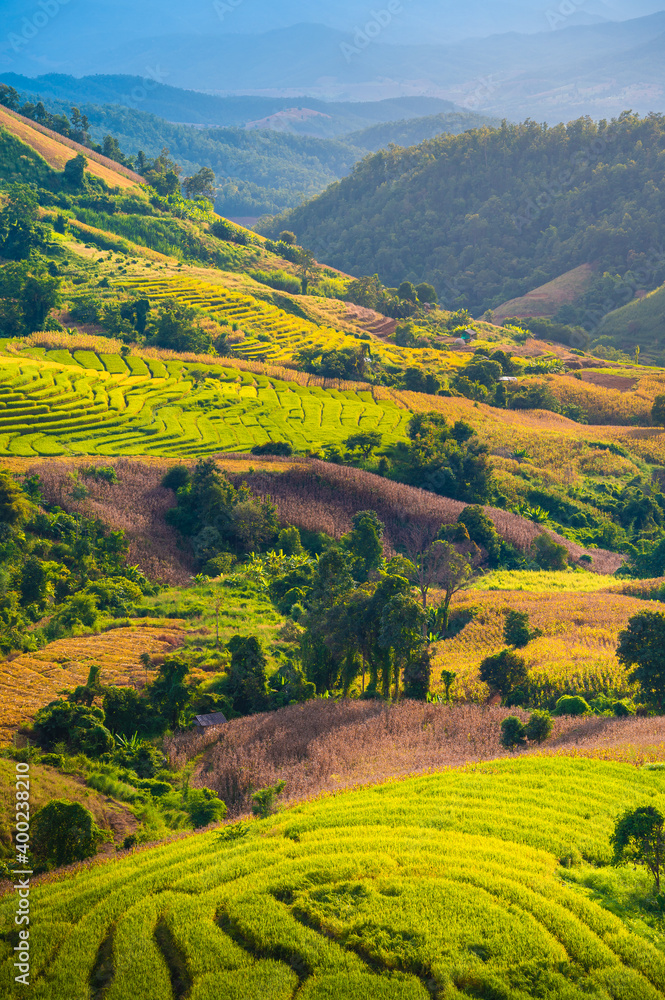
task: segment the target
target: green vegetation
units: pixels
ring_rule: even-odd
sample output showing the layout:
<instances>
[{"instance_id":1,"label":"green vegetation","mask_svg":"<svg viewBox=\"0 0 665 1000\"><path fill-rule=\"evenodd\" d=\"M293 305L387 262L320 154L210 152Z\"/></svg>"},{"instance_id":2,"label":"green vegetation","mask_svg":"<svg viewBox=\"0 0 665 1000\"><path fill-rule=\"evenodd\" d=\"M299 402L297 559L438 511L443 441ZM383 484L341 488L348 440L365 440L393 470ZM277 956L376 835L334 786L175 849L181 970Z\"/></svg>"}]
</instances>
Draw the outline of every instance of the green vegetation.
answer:
<instances>
[{"instance_id":1,"label":"green vegetation","mask_svg":"<svg viewBox=\"0 0 665 1000\"><path fill-rule=\"evenodd\" d=\"M665 992L665 968L654 932L659 917L649 906L651 891L639 873L622 872L623 894L644 902L641 919L622 920L602 894L590 895L584 884L593 878L613 885L611 837L618 813L641 808L645 800L662 811L665 792L662 773L609 762L540 758L472 766L303 803L266 819L228 828L228 837L211 832L134 855L47 886L33 886L32 900L47 922L30 927L35 997L57 1000L85 994L91 978L115 997L140 994L166 1000L171 994L170 974L177 954L179 971L196 997L237 998L290 997L300 984L304 996L321 998L335 996L425 1000L433 989L451 996L550 996L614 998L624 996L656 999ZM11 939L3 941L3 977L13 977ZM13 919L14 899L0 901L1 916ZM50 943L48 963L40 942L46 933Z\"/></svg>"},{"instance_id":2,"label":"green vegetation","mask_svg":"<svg viewBox=\"0 0 665 1000\"><path fill-rule=\"evenodd\" d=\"M268 228L270 234L285 226L295 231L300 241L334 265L356 275L378 272L386 283L395 284L407 277L432 282L449 308L467 307L476 315L524 293L583 263L598 261L600 276L578 308L562 310L558 319L594 328L603 315L625 302L626 288L656 288L664 279L662 259L651 267L648 255L658 247L663 207L657 198L664 118L655 114L642 119L626 111L619 119L597 125L587 118L552 128L534 123L477 129L458 136L441 136L407 150L381 150L355 167L352 175L306 205L273 222Z\"/></svg>"}]
</instances>

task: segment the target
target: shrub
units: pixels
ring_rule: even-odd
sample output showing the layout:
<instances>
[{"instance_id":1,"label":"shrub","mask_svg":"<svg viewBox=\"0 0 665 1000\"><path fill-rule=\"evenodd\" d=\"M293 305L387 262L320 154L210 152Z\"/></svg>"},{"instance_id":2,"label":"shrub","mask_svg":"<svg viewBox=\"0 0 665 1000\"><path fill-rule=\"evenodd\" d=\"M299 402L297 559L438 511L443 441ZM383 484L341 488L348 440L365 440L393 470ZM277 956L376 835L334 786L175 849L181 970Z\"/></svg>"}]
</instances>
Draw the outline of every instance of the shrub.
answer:
<instances>
[{"instance_id":1,"label":"shrub","mask_svg":"<svg viewBox=\"0 0 665 1000\"><path fill-rule=\"evenodd\" d=\"M470 539L487 550L490 565L497 565L500 553L500 539L493 522L487 515L481 505L472 505L465 508L458 517L458 522L466 527Z\"/></svg>"},{"instance_id":2,"label":"shrub","mask_svg":"<svg viewBox=\"0 0 665 1000\"><path fill-rule=\"evenodd\" d=\"M281 780L274 785L260 790L252 794L252 813L259 818L266 818L273 814L276 810L275 800L283 791L286 786L285 781Z\"/></svg>"},{"instance_id":3,"label":"shrub","mask_svg":"<svg viewBox=\"0 0 665 1000\"><path fill-rule=\"evenodd\" d=\"M563 695L556 703L553 714L559 716L565 715L574 716L580 716L590 712L590 707L585 699L580 696Z\"/></svg>"},{"instance_id":4,"label":"shrub","mask_svg":"<svg viewBox=\"0 0 665 1000\"><path fill-rule=\"evenodd\" d=\"M292 455L293 449L290 443L286 442L281 442L269 441L261 445L256 445L252 447L251 454L256 455L263 455L288 456Z\"/></svg>"},{"instance_id":5,"label":"shrub","mask_svg":"<svg viewBox=\"0 0 665 1000\"><path fill-rule=\"evenodd\" d=\"M234 556L230 553L222 553L210 559L204 565L202 570L203 574L213 578L228 574L231 570L236 560Z\"/></svg>"},{"instance_id":6,"label":"shrub","mask_svg":"<svg viewBox=\"0 0 665 1000\"><path fill-rule=\"evenodd\" d=\"M631 704L624 700L620 700L615 702L612 706L613 713L617 717L628 717L635 714L635 709Z\"/></svg>"},{"instance_id":7,"label":"shrub","mask_svg":"<svg viewBox=\"0 0 665 1000\"><path fill-rule=\"evenodd\" d=\"M550 736L552 729L552 720L549 712L538 710L532 713L526 726L526 736L530 742L543 743Z\"/></svg>"},{"instance_id":8,"label":"shrub","mask_svg":"<svg viewBox=\"0 0 665 1000\"><path fill-rule=\"evenodd\" d=\"M60 867L94 856L100 843L109 839L109 835L96 826L91 812L80 804L62 800L53 800L37 812L32 822L31 835L31 844L35 854L46 868Z\"/></svg>"},{"instance_id":9,"label":"shrub","mask_svg":"<svg viewBox=\"0 0 665 1000\"><path fill-rule=\"evenodd\" d=\"M515 716L509 716L502 721L501 726L501 745L510 750L526 746L527 734L527 730L524 724Z\"/></svg>"},{"instance_id":10,"label":"shrub","mask_svg":"<svg viewBox=\"0 0 665 1000\"><path fill-rule=\"evenodd\" d=\"M187 794L186 807L195 828L200 828L212 823L221 821L226 816L227 808L224 802L219 799L216 792L207 788L190 789Z\"/></svg>"}]
</instances>

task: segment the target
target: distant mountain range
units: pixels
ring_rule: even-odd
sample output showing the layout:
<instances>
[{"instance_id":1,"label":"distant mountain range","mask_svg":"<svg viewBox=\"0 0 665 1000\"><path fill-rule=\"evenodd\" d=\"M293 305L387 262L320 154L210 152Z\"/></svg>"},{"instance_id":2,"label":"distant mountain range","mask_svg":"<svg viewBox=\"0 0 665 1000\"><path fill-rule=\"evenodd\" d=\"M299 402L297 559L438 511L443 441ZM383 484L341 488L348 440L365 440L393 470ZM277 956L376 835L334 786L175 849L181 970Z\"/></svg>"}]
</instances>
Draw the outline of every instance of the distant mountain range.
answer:
<instances>
[{"instance_id":1,"label":"distant mountain range","mask_svg":"<svg viewBox=\"0 0 665 1000\"><path fill-rule=\"evenodd\" d=\"M0 70L35 76L51 70L76 74L137 75L150 82L137 84L124 103L143 104L159 83L219 93L258 93L273 97L306 95L328 99L351 99L414 95L438 97L487 114L514 119L530 116L551 121L587 114L602 117L632 107L641 112L665 109L665 13L657 2L600 2L553 4L550 11L534 0L518 0L498 6L493 0L470 0L466 5L439 4L431 0L400 0L401 14L393 15L380 4L366 10L350 0L329 7L303 0L277 5L261 0L206 5L206 11L184 12L171 3L161 4L159 18L151 17L152 1L131 7L123 0L100 0L81 9L66 7L30 39L30 18L23 22L19 9L29 10L23 0L6 0L3 20L10 30L0 43ZM112 17L123 27L121 40ZM634 14L630 20L610 20Z\"/></svg>"}]
</instances>

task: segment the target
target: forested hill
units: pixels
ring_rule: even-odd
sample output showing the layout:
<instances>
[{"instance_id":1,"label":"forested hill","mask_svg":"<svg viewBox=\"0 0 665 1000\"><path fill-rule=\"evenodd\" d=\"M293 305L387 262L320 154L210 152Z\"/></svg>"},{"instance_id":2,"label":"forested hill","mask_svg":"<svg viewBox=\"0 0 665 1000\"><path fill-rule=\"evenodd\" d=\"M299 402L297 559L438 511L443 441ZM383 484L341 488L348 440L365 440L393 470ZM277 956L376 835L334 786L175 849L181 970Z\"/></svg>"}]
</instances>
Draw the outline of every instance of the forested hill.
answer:
<instances>
[{"instance_id":1,"label":"forested hill","mask_svg":"<svg viewBox=\"0 0 665 1000\"><path fill-rule=\"evenodd\" d=\"M440 136L413 148L383 150L361 161L350 175L307 204L265 227L267 231L288 228L323 261L356 275L377 273L389 286L403 279L432 281L447 305L466 306L477 314L528 291L583 263L595 263L599 275L612 272L597 308L607 313L618 305L614 290L638 273L637 287L652 288L664 281L661 247L665 218L665 117L656 114L643 118L626 111L617 119L597 124L588 118L550 128L531 121Z\"/></svg>"}]
</instances>

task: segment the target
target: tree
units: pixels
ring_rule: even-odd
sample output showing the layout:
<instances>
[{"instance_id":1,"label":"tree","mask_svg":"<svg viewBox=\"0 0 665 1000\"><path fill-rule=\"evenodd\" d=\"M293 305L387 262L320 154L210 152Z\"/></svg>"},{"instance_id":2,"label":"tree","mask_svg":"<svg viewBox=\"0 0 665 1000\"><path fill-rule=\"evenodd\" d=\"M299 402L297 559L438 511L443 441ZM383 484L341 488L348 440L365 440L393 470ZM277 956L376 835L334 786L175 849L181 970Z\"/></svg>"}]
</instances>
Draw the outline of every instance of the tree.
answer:
<instances>
[{"instance_id":1,"label":"tree","mask_svg":"<svg viewBox=\"0 0 665 1000\"><path fill-rule=\"evenodd\" d=\"M381 446L382 436L379 432L371 432L367 431L352 435L345 441L345 446L348 451L360 450L366 462L374 450Z\"/></svg>"},{"instance_id":2,"label":"tree","mask_svg":"<svg viewBox=\"0 0 665 1000\"><path fill-rule=\"evenodd\" d=\"M526 746L527 736L526 728L522 722L515 716L509 716L502 721L501 726L501 744L507 749L512 750Z\"/></svg>"},{"instance_id":3,"label":"tree","mask_svg":"<svg viewBox=\"0 0 665 1000\"><path fill-rule=\"evenodd\" d=\"M660 394L655 397L651 412L653 421L656 426L665 426L665 394Z\"/></svg>"},{"instance_id":4,"label":"tree","mask_svg":"<svg viewBox=\"0 0 665 1000\"><path fill-rule=\"evenodd\" d=\"M235 711L242 715L264 710L268 707L269 701L267 686L267 661L260 641L254 636L233 636L226 646L231 654L231 662L227 674L227 690Z\"/></svg>"},{"instance_id":5,"label":"tree","mask_svg":"<svg viewBox=\"0 0 665 1000\"><path fill-rule=\"evenodd\" d=\"M510 610L506 615L503 631L503 638L507 645L517 648L524 648L529 642L533 636L529 624L529 613Z\"/></svg>"},{"instance_id":6,"label":"tree","mask_svg":"<svg viewBox=\"0 0 665 1000\"><path fill-rule=\"evenodd\" d=\"M85 183L85 173L87 166L87 158L80 153L65 164L63 175L65 182L70 186L78 189L83 187Z\"/></svg>"},{"instance_id":7,"label":"tree","mask_svg":"<svg viewBox=\"0 0 665 1000\"><path fill-rule=\"evenodd\" d=\"M114 743L112 735L104 725L105 719L104 712L98 708L66 701L56 700L38 711L35 716L34 727L35 736L40 745L51 751L56 744L66 744L71 752L81 752L95 758L113 749Z\"/></svg>"},{"instance_id":8,"label":"tree","mask_svg":"<svg viewBox=\"0 0 665 1000\"><path fill-rule=\"evenodd\" d=\"M614 831L610 838L610 843L613 848L613 861L614 865L630 864L647 867L654 879L656 892L660 893L660 880L661 870L665 856L665 817L653 806L645 806L632 810L627 810L616 822Z\"/></svg>"},{"instance_id":9,"label":"tree","mask_svg":"<svg viewBox=\"0 0 665 1000\"><path fill-rule=\"evenodd\" d=\"M167 299L161 305L161 309L150 336L150 342L164 348L185 352L205 353L211 350L212 342L211 334L202 328L196 310L174 299Z\"/></svg>"},{"instance_id":10,"label":"tree","mask_svg":"<svg viewBox=\"0 0 665 1000\"><path fill-rule=\"evenodd\" d=\"M542 569L552 571L562 571L566 569L568 565L568 552L565 546L558 543L549 535L544 532L537 536L532 545L532 554L535 561Z\"/></svg>"},{"instance_id":11,"label":"tree","mask_svg":"<svg viewBox=\"0 0 665 1000\"><path fill-rule=\"evenodd\" d=\"M188 198L193 199L204 197L213 202L215 194L215 173L208 167L202 167L197 173L184 179L182 185Z\"/></svg>"},{"instance_id":12,"label":"tree","mask_svg":"<svg viewBox=\"0 0 665 1000\"><path fill-rule=\"evenodd\" d=\"M421 653L424 645L423 632L423 624L426 620L426 615L419 603L408 594L397 594L388 601L383 610L381 617L381 627L379 641L384 648L392 648L394 657L394 699L399 700L402 670L406 670L412 658Z\"/></svg>"},{"instance_id":13,"label":"tree","mask_svg":"<svg viewBox=\"0 0 665 1000\"><path fill-rule=\"evenodd\" d=\"M643 612L629 619L627 630L620 632L616 658L625 666L634 668L629 675L629 680L639 682L644 699L660 711L665 705L665 614L657 612Z\"/></svg>"},{"instance_id":14,"label":"tree","mask_svg":"<svg viewBox=\"0 0 665 1000\"><path fill-rule=\"evenodd\" d=\"M296 245L297 241L296 234L291 231L285 230L279 233L278 239L280 243L281 242L290 245Z\"/></svg>"},{"instance_id":15,"label":"tree","mask_svg":"<svg viewBox=\"0 0 665 1000\"><path fill-rule=\"evenodd\" d=\"M142 735L148 735L153 728L150 716L150 707L148 701L133 688L112 686L104 689L102 706L105 714L105 723L108 729L115 733L130 736L135 733Z\"/></svg>"},{"instance_id":16,"label":"tree","mask_svg":"<svg viewBox=\"0 0 665 1000\"><path fill-rule=\"evenodd\" d=\"M503 702L505 702L512 690L527 681L528 671L526 661L511 649L505 649L499 653L486 657L480 665L480 679L488 685L491 691L500 694Z\"/></svg>"},{"instance_id":17,"label":"tree","mask_svg":"<svg viewBox=\"0 0 665 1000\"><path fill-rule=\"evenodd\" d=\"M418 300L420 303L433 304L437 302L437 294L433 285L425 282L416 285L416 291Z\"/></svg>"},{"instance_id":18,"label":"tree","mask_svg":"<svg viewBox=\"0 0 665 1000\"><path fill-rule=\"evenodd\" d=\"M162 714L165 724L163 728L170 726L174 729L180 725L183 713L191 698L191 690L185 682L190 670L189 666L185 660L176 656L166 658L160 667L158 675L147 690L148 699L155 710Z\"/></svg>"},{"instance_id":19,"label":"tree","mask_svg":"<svg viewBox=\"0 0 665 1000\"><path fill-rule=\"evenodd\" d=\"M352 519L353 530L342 538L342 543L353 558L353 575L360 582L367 581L370 571L378 569L381 563L383 548L382 541L384 526L373 509L357 512Z\"/></svg>"},{"instance_id":20,"label":"tree","mask_svg":"<svg viewBox=\"0 0 665 1000\"><path fill-rule=\"evenodd\" d=\"M409 281L403 281L398 288L397 295L399 299L408 301L413 303L417 303L417 291L413 284Z\"/></svg>"},{"instance_id":21,"label":"tree","mask_svg":"<svg viewBox=\"0 0 665 1000\"><path fill-rule=\"evenodd\" d=\"M549 711L536 710L531 715L526 726L526 736L530 742L543 743L551 734L553 725Z\"/></svg>"},{"instance_id":22,"label":"tree","mask_svg":"<svg viewBox=\"0 0 665 1000\"><path fill-rule=\"evenodd\" d=\"M0 469L0 523L12 526L18 525L29 518L32 510L32 506L19 485L8 472Z\"/></svg>"},{"instance_id":23,"label":"tree","mask_svg":"<svg viewBox=\"0 0 665 1000\"><path fill-rule=\"evenodd\" d=\"M101 842L110 838L95 824L93 814L80 804L61 799L55 799L39 810L34 817L31 828L31 845L36 855L49 869L84 860L95 855Z\"/></svg>"},{"instance_id":24,"label":"tree","mask_svg":"<svg viewBox=\"0 0 665 1000\"><path fill-rule=\"evenodd\" d=\"M431 658L428 649L422 648L418 655L410 658L407 662L404 669L404 697L425 701L429 692L431 676Z\"/></svg>"},{"instance_id":25,"label":"tree","mask_svg":"<svg viewBox=\"0 0 665 1000\"><path fill-rule=\"evenodd\" d=\"M444 598L440 606L442 631L448 631L450 616L450 605L454 595L469 586L474 574L474 567L469 557L457 551L453 546L446 542L434 543L444 545L444 551L438 550L434 556L436 567L435 581L444 593Z\"/></svg>"},{"instance_id":26,"label":"tree","mask_svg":"<svg viewBox=\"0 0 665 1000\"><path fill-rule=\"evenodd\" d=\"M488 554L488 559L491 566L497 566L500 557L501 541L494 524L490 517L486 514L484 508L478 505L472 505L464 508L458 518L458 522L466 527L470 539L478 545L484 548Z\"/></svg>"}]
</instances>

